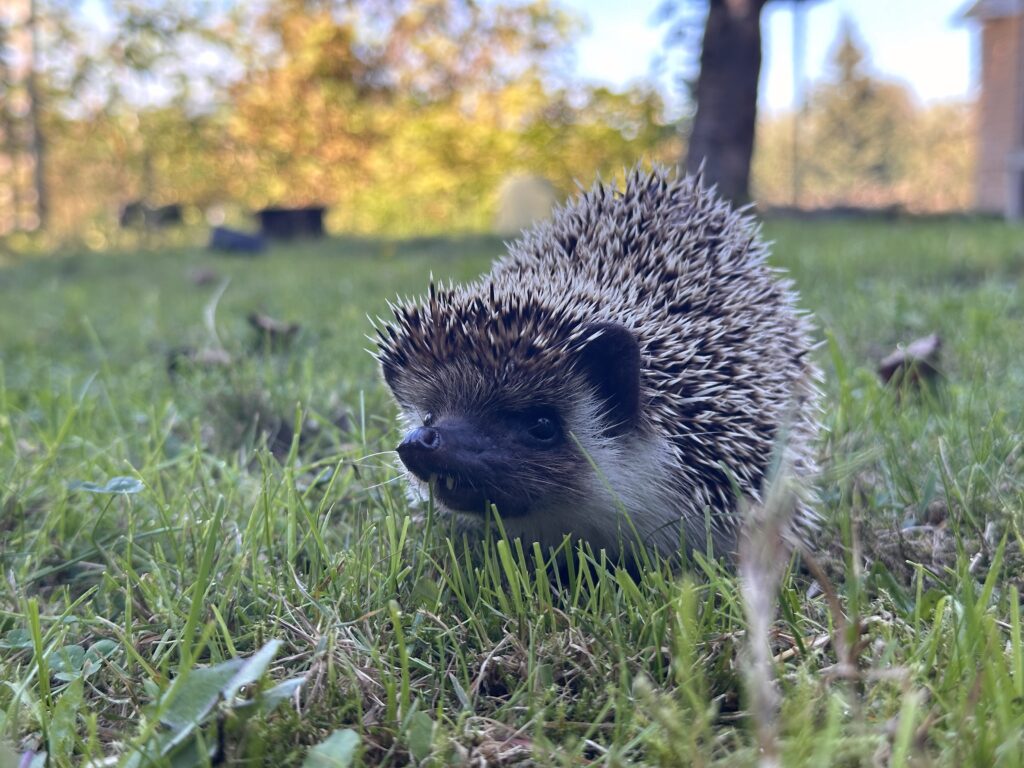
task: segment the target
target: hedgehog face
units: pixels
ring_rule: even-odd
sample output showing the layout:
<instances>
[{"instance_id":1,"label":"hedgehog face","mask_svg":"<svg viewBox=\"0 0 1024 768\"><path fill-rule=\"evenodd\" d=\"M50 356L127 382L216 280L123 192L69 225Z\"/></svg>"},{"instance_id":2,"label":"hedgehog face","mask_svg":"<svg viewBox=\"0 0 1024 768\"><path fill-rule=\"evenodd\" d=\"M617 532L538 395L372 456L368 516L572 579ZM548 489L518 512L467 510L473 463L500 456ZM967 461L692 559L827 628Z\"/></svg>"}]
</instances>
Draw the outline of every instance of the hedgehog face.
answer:
<instances>
[{"instance_id":1,"label":"hedgehog face","mask_svg":"<svg viewBox=\"0 0 1024 768\"><path fill-rule=\"evenodd\" d=\"M493 504L504 518L526 518L592 495L594 458L602 453L605 444L626 436L638 428L640 389L639 346L634 336L621 325L588 325L568 340L561 355L563 374L555 377L550 370L542 372L521 361L506 367L503 378L481 369L470 356L460 357L454 347L443 364L436 364L430 378L416 378L414 387L396 371L386 378L398 396L411 428L397 448L400 459L413 476L431 485L436 501L453 512L482 515Z\"/></svg>"}]
</instances>

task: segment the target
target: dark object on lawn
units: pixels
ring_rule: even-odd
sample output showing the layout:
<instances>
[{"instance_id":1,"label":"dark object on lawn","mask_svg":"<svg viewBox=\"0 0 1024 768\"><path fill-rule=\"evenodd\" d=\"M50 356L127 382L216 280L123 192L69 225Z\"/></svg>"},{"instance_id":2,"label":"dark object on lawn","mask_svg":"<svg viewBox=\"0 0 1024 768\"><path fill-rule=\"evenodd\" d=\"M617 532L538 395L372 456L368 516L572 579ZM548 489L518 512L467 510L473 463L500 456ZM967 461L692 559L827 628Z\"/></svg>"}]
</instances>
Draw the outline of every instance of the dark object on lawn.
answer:
<instances>
[{"instance_id":1,"label":"dark object on lawn","mask_svg":"<svg viewBox=\"0 0 1024 768\"><path fill-rule=\"evenodd\" d=\"M266 248L266 240L261 235L242 232L225 227L217 226L212 229L208 248L215 251L248 255L262 253Z\"/></svg>"},{"instance_id":2,"label":"dark object on lawn","mask_svg":"<svg viewBox=\"0 0 1024 768\"><path fill-rule=\"evenodd\" d=\"M188 280L194 285L200 287L210 285L218 281L220 277L219 273L215 270L208 268L196 268L191 270L187 274Z\"/></svg>"},{"instance_id":3,"label":"dark object on lawn","mask_svg":"<svg viewBox=\"0 0 1024 768\"><path fill-rule=\"evenodd\" d=\"M218 348L203 348L199 349L188 346L182 346L171 349L167 355L167 371L172 378L188 369L228 367L232 364L232 358L225 350Z\"/></svg>"},{"instance_id":4,"label":"dark object on lawn","mask_svg":"<svg viewBox=\"0 0 1024 768\"><path fill-rule=\"evenodd\" d=\"M883 382L895 386L913 385L917 386L937 380L941 375L938 367L942 342L938 334L933 333L928 336L916 339L905 346L901 345L881 361L878 367L878 374Z\"/></svg>"},{"instance_id":5,"label":"dark object on lawn","mask_svg":"<svg viewBox=\"0 0 1024 768\"><path fill-rule=\"evenodd\" d=\"M320 238L324 236L323 216L326 210L324 207L305 207L303 208L265 208L258 212L261 234L267 238L281 240L288 240L300 238Z\"/></svg>"},{"instance_id":6,"label":"dark object on lawn","mask_svg":"<svg viewBox=\"0 0 1024 768\"><path fill-rule=\"evenodd\" d=\"M290 343L301 327L299 323L281 321L260 312L253 312L248 315L248 322L260 335L260 347L269 342L271 349L280 349L285 347Z\"/></svg>"},{"instance_id":7,"label":"dark object on lawn","mask_svg":"<svg viewBox=\"0 0 1024 768\"><path fill-rule=\"evenodd\" d=\"M695 177L676 179L663 169L649 174L635 169L622 190L599 184L523 235L487 275L463 287L432 285L421 303L394 305L394 320L378 322L377 356L409 430L397 450L416 494L425 499L430 487L437 508L470 534L484 532L490 504L497 507L508 535L558 548L567 534L628 563L639 548L675 558L681 549L731 558L736 552L743 499L758 501L774 474L773 455L780 454L785 480L810 478L816 472L813 445L819 426L819 373L811 354L811 325L790 282L764 262L769 252L752 217L729 207ZM787 541L805 540L819 516L799 493L792 514L781 526Z\"/></svg>"},{"instance_id":8,"label":"dark object on lawn","mask_svg":"<svg viewBox=\"0 0 1024 768\"><path fill-rule=\"evenodd\" d=\"M153 207L141 201L134 201L122 206L119 217L119 224L121 228L165 228L179 225L183 222L182 208L180 204L175 204Z\"/></svg>"}]
</instances>

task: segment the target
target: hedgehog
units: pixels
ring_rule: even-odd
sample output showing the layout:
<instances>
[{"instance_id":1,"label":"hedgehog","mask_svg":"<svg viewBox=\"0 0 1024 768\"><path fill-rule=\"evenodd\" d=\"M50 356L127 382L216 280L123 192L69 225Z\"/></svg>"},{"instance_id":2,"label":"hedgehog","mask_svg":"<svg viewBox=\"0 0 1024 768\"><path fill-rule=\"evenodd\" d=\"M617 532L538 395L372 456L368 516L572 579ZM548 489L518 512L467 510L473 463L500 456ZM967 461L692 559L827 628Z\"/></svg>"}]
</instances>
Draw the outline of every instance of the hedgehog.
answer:
<instances>
[{"instance_id":1,"label":"hedgehog","mask_svg":"<svg viewBox=\"0 0 1024 768\"><path fill-rule=\"evenodd\" d=\"M696 176L680 176L658 167L627 172L623 189L598 182L511 243L489 273L463 286L431 284L422 300L389 303L394 318L376 321L376 356L405 423L405 435L397 449L415 497L427 499L462 532L485 532L489 516L497 511L506 534L554 550L568 538L635 564L639 550L673 560L697 552L727 559L737 552L743 504L760 501L779 454L789 474L808 487L816 469L812 448L818 428L819 372L813 361L811 315L799 309L793 282L766 263L768 248L753 217L722 200ZM818 518L808 494L798 494L787 540L799 541L816 529Z\"/></svg>"}]
</instances>

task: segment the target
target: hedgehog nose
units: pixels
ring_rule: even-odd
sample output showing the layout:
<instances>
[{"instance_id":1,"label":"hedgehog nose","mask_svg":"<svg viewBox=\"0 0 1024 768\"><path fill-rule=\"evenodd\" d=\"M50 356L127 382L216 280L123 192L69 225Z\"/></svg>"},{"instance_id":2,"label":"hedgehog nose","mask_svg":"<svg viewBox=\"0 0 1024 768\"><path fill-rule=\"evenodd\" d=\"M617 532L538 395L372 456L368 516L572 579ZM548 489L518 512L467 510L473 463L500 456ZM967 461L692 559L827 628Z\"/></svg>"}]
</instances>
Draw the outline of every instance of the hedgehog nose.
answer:
<instances>
[{"instance_id":1,"label":"hedgehog nose","mask_svg":"<svg viewBox=\"0 0 1024 768\"><path fill-rule=\"evenodd\" d=\"M432 427L417 427L409 432L398 447L398 451L400 455L413 452L434 451L438 449L441 445L441 435L439 431Z\"/></svg>"},{"instance_id":2,"label":"hedgehog nose","mask_svg":"<svg viewBox=\"0 0 1024 768\"><path fill-rule=\"evenodd\" d=\"M440 471L439 466L442 458L440 449L442 445L442 436L438 429L431 427L417 427L409 432L398 447L397 451L403 464L418 477L425 480L432 474Z\"/></svg>"}]
</instances>

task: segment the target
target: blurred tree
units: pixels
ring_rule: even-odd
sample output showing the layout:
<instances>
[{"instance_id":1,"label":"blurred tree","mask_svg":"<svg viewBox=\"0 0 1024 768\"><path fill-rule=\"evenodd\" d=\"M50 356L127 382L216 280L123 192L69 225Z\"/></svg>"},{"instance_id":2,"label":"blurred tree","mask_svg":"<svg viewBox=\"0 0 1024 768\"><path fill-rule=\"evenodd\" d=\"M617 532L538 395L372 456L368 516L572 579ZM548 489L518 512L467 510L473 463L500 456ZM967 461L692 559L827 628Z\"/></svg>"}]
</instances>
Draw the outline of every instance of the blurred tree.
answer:
<instances>
[{"instance_id":1,"label":"blurred tree","mask_svg":"<svg viewBox=\"0 0 1024 768\"><path fill-rule=\"evenodd\" d=\"M578 24L545 1L477 3L472 0L198 0L92 0L87 14L76 0L38 0L49 12L41 78L46 94L42 125L48 142L54 228L98 248L112 241L117 205L142 198L154 204L177 202L195 206L224 203L250 209L272 204L331 204L330 226L354 231L406 233L489 227L500 181L511 172L545 174L561 193L571 191L575 179L591 180L597 169L609 176L645 157L666 161L680 150L657 92L640 87L621 93L575 86L562 80L562 62Z\"/></svg>"},{"instance_id":2,"label":"blurred tree","mask_svg":"<svg viewBox=\"0 0 1024 768\"><path fill-rule=\"evenodd\" d=\"M36 0L13 0L0 20L0 76L3 84L2 121L4 135L5 163L9 168L9 195L11 215L4 229L35 229L45 222L47 209L47 189L44 176L45 147L40 126L43 100L40 87L39 27L41 23Z\"/></svg>"},{"instance_id":3,"label":"blurred tree","mask_svg":"<svg viewBox=\"0 0 1024 768\"><path fill-rule=\"evenodd\" d=\"M694 173L703 165L705 180L716 185L723 196L740 204L749 197L749 174L756 122L757 87L761 64L760 14L768 0L710 0L699 3L694 0L664 0L659 9L659 18L670 23L666 44L690 46L697 21L693 11L699 6L705 10L698 72L695 81L685 80L696 108L682 165L688 172Z\"/></svg>"},{"instance_id":4,"label":"blurred tree","mask_svg":"<svg viewBox=\"0 0 1024 768\"><path fill-rule=\"evenodd\" d=\"M28 0L27 32L26 36L29 51L26 57L27 74L25 83L28 107L27 118L30 128L30 154L32 159L35 218L36 226L45 228L48 218L48 189L45 176L45 166L46 146L42 126L42 114L40 74L40 43L41 37L39 29L42 22L38 12L40 4L35 0Z\"/></svg>"},{"instance_id":5,"label":"blurred tree","mask_svg":"<svg viewBox=\"0 0 1024 768\"><path fill-rule=\"evenodd\" d=\"M975 138L974 105L968 102L930 105L916 116L908 156L902 165L904 174L900 184L904 192L904 203L909 209L929 211L970 210L974 204L973 187L977 147Z\"/></svg>"},{"instance_id":6,"label":"blurred tree","mask_svg":"<svg viewBox=\"0 0 1024 768\"><path fill-rule=\"evenodd\" d=\"M8 98L3 99L5 146L12 168L12 187L24 202L13 216L24 224L52 224L65 231L78 227L86 209L95 214L99 205L113 206L153 192L153 165L162 161L153 156L151 144L168 142L163 133L140 131L148 112L172 103L183 120L195 117L196 107L190 95L204 84L203 54L219 43L215 22L224 16L209 11L213 3L202 0L102 0L90 4L75 0L18 0L1 19L8 19L8 36L17 44L0 47L0 73ZM104 155L110 167L84 169L87 158L99 159ZM30 199L36 202L36 214L28 218L24 212Z\"/></svg>"},{"instance_id":7,"label":"blurred tree","mask_svg":"<svg viewBox=\"0 0 1024 768\"><path fill-rule=\"evenodd\" d=\"M574 177L590 179L597 168L614 173L673 137L662 116L664 105L652 89L615 94L605 90L571 90L559 83L560 65L577 24L543 0L514 4L482 4L467 0L371 0L327 3L291 0L267 7L246 38L260 41L260 56L247 62L245 76L232 89L232 106L228 120L229 156L239 169L229 177L230 191L253 205L333 203L330 225L358 231L430 232L446 227L483 228L491 221L496 191L504 177L514 170L546 174L563 192L571 189Z\"/></svg>"},{"instance_id":8,"label":"blurred tree","mask_svg":"<svg viewBox=\"0 0 1024 768\"><path fill-rule=\"evenodd\" d=\"M695 92L697 106L685 161L687 171L693 173L703 164L708 181L715 183L723 196L737 203L745 203L749 196L749 170L755 134L757 89L761 63L760 13L767 0L711 0L701 49L700 70Z\"/></svg>"},{"instance_id":9,"label":"blurred tree","mask_svg":"<svg viewBox=\"0 0 1024 768\"><path fill-rule=\"evenodd\" d=\"M305 205L332 201L353 187L353 180L365 173L377 132L377 118L386 108L391 95L381 76L360 58L354 20L338 20L330 10L302 1L273 4L259 18L254 40L263 54L247 62L245 76L230 89L231 108L227 123L229 153L239 172L228 179L227 193L259 207L273 204Z\"/></svg>"},{"instance_id":10,"label":"blurred tree","mask_svg":"<svg viewBox=\"0 0 1024 768\"><path fill-rule=\"evenodd\" d=\"M664 107L657 92L637 90L622 94L600 89L584 92L547 89L538 76L522 78L472 104L453 105L443 102L427 105L407 102L389 113L381 131L385 135L372 165L372 179L362 186L357 205L339 207L337 225L360 231L389 231L405 234L442 231L447 228L484 230L493 223L501 183L512 173L539 173L552 182L560 197L574 191L577 180L589 184L596 172L612 178L641 159L670 163L679 153L674 126L664 118Z\"/></svg>"},{"instance_id":11,"label":"blurred tree","mask_svg":"<svg viewBox=\"0 0 1024 768\"><path fill-rule=\"evenodd\" d=\"M19 149L16 137L17 123L14 106L15 96L15 79L11 62L11 49L9 43L11 35L11 23L6 15L0 15L0 136L2 136L2 149L0 149L0 181L3 185L0 189L0 236L18 229L21 204L20 186L17 177L17 163Z\"/></svg>"},{"instance_id":12,"label":"blurred tree","mask_svg":"<svg viewBox=\"0 0 1024 768\"><path fill-rule=\"evenodd\" d=\"M5 61L0 70L5 91L3 114L7 160L11 168L11 185L15 204L11 219L16 229L33 230L48 224L54 205L54 172L50 165L51 142L49 134L58 113L73 104L79 79L83 38L76 22L80 0L11 0L0 17L3 32L0 36L0 57Z\"/></svg>"},{"instance_id":13,"label":"blurred tree","mask_svg":"<svg viewBox=\"0 0 1024 768\"><path fill-rule=\"evenodd\" d=\"M827 77L813 86L803 119L804 203L819 207L842 205L869 207L899 205L913 211L937 211L963 209L970 203L971 173L974 153L970 129L971 107L966 102L924 106L916 105L907 87L871 75L867 54L850 22L843 20L832 52L831 69ZM785 204L790 198L792 113L761 121L753 169L757 198L765 204Z\"/></svg>"},{"instance_id":14,"label":"blurred tree","mask_svg":"<svg viewBox=\"0 0 1024 768\"><path fill-rule=\"evenodd\" d=\"M810 94L808 139L813 149L806 161L807 181L809 189L826 187L840 197L855 198L859 187L882 188L893 185L902 175L912 142L913 105L907 88L875 78L868 72L865 51L857 41L852 23L846 18L841 25L832 56L832 74L830 79L818 85Z\"/></svg>"},{"instance_id":15,"label":"blurred tree","mask_svg":"<svg viewBox=\"0 0 1024 768\"><path fill-rule=\"evenodd\" d=\"M762 10L770 0L710 0L706 4L699 71L691 92L696 108L683 165L688 172L694 173L703 165L705 178L716 185L723 196L738 203L749 200L750 165L754 146L757 110L757 92L762 56L760 20ZM692 37L694 0L664 0L659 10L660 19L670 22L668 44L687 44ZM810 0L789 0L794 6Z\"/></svg>"},{"instance_id":16,"label":"blurred tree","mask_svg":"<svg viewBox=\"0 0 1024 768\"><path fill-rule=\"evenodd\" d=\"M195 186L203 184L188 163L206 126L215 121L216 108L231 79L224 75L242 42L231 37L231 16L245 10L242 6L230 7L208 0L109 0L104 6L107 27L112 31L81 63L79 92L87 94L97 113L102 111L117 134L123 174L120 203L141 199L154 204L204 200L208 195ZM213 183L221 181L216 164L208 164L206 174ZM176 169L173 177L166 171Z\"/></svg>"}]
</instances>

